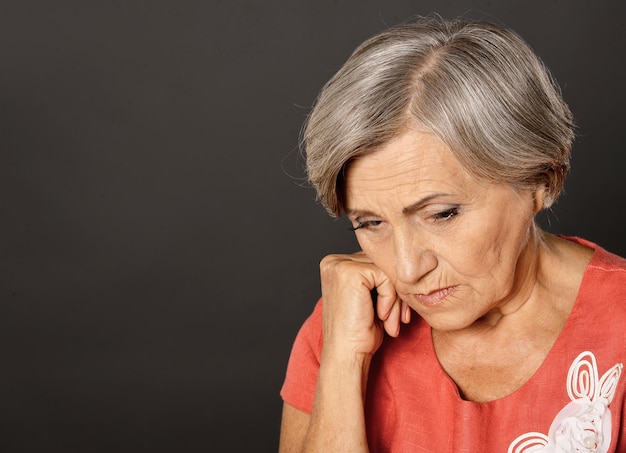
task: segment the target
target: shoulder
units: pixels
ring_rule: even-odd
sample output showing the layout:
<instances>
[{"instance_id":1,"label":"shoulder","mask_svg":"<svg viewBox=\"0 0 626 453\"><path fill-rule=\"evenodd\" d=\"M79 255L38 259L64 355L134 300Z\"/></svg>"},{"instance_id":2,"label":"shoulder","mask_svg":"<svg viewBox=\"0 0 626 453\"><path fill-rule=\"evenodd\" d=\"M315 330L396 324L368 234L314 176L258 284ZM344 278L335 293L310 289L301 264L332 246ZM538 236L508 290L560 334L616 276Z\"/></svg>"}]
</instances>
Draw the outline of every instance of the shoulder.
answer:
<instances>
[{"instance_id":1,"label":"shoulder","mask_svg":"<svg viewBox=\"0 0 626 453\"><path fill-rule=\"evenodd\" d=\"M321 301L319 301L311 314L302 325L293 344L287 367L285 379L280 393L284 401L294 408L306 413L310 413L312 409L321 355L322 343L322 330Z\"/></svg>"},{"instance_id":2,"label":"shoulder","mask_svg":"<svg viewBox=\"0 0 626 453\"><path fill-rule=\"evenodd\" d=\"M604 265L617 268L617 269L626 270L626 258L620 256L608 251L599 245L591 241L578 237L574 237L558 236L564 239L584 246L594 251L594 255L590 264L595 265Z\"/></svg>"},{"instance_id":3,"label":"shoulder","mask_svg":"<svg viewBox=\"0 0 626 453\"><path fill-rule=\"evenodd\" d=\"M312 312L302 325L298 333L295 344L300 347L305 349L319 361L323 342L322 333L322 300L320 299L315 306Z\"/></svg>"},{"instance_id":4,"label":"shoulder","mask_svg":"<svg viewBox=\"0 0 626 453\"><path fill-rule=\"evenodd\" d=\"M614 282L623 284L626 279L626 258L617 255L608 251L599 245L585 239L574 237L563 237L567 240L586 247L593 250L593 254L586 268L585 274L585 278L591 280L596 280L600 279L605 283L609 283Z\"/></svg>"},{"instance_id":5,"label":"shoulder","mask_svg":"<svg viewBox=\"0 0 626 453\"><path fill-rule=\"evenodd\" d=\"M570 316L573 325L577 328L571 332L586 343L576 345L583 351L583 346L592 350L602 357L603 363L611 365L615 360L626 364L626 259L608 251L596 244L576 238L578 242L593 249L594 253L585 271L578 295L576 305ZM610 355L601 355L603 350Z\"/></svg>"},{"instance_id":6,"label":"shoulder","mask_svg":"<svg viewBox=\"0 0 626 453\"><path fill-rule=\"evenodd\" d=\"M602 316L606 323L614 326L618 324L626 329L626 259L610 252L598 245L585 241L585 245L594 248L594 255L586 268L579 294L579 299L588 301L587 307L588 311L595 311Z\"/></svg>"},{"instance_id":7,"label":"shoulder","mask_svg":"<svg viewBox=\"0 0 626 453\"><path fill-rule=\"evenodd\" d=\"M585 278L588 288L601 294L611 300L623 302L621 305L626 306L626 259L608 251L596 244L588 243L594 250L594 254L587 267L585 274Z\"/></svg>"}]
</instances>

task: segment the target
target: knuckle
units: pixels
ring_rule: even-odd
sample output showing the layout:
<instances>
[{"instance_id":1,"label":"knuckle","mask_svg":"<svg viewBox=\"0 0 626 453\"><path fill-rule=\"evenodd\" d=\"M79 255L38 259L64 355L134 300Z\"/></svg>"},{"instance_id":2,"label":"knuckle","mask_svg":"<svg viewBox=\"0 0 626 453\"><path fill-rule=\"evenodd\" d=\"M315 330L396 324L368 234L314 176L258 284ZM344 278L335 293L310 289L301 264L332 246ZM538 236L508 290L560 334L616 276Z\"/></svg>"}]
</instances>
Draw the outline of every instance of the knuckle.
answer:
<instances>
[{"instance_id":1,"label":"knuckle","mask_svg":"<svg viewBox=\"0 0 626 453\"><path fill-rule=\"evenodd\" d=\"M331 269L337 265L337 263L339 255L333 254L323 257L319 264L320 270L323 272L327 272Z\"/></svg>"},{"instance_id":2,"label":"knuckle","mask_svg":"<svg viewBox=\"0 0 626 453\"><path fill-rule=\"evenodd\" d=\"M332 254L324 257L320 262L320 272L323 277L338 279L346 279L349 281L353 278L354 274L358 272L363 266L363 264L350 258L350 255Z\"/></svg>"}]
</instances>

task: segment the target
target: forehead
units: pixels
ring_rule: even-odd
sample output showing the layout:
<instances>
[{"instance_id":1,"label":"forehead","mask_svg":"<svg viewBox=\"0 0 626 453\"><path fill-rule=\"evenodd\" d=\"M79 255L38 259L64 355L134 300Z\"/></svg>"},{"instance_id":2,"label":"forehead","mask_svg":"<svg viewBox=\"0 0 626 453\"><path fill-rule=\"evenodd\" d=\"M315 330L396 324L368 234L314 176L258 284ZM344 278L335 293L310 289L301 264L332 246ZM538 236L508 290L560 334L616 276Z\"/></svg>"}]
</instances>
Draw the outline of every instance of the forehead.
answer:
<instances>
[{"instance_id":1,"label":"forehead","mask_svg":"<svg viewBox=\"0 0 626 453\"><path fill-rule=\"evenodd\" d=\"M465 170L445 144L432 133L413 129L409 129L377 150L354 161L347 169L345 181L346 209L353 209L373 195L380 199L386 197L404 197L426 196L432 193L440 193L461 194L478 188L482 185ZM402 200L408 202L412 200Z\"/></svg>"}]
</instances>

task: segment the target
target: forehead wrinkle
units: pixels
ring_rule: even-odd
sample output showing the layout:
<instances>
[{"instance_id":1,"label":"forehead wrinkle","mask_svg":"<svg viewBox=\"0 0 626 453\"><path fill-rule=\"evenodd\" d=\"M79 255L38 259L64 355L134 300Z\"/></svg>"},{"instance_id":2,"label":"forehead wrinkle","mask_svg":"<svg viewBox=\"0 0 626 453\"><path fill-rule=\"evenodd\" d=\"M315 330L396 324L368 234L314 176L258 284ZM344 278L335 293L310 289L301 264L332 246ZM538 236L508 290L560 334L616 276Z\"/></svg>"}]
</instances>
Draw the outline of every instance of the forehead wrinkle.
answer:
<instances>
[{"instance_id":1,"label":"forehead wrinkle","mask_svg":"<svg viewBox=\"0 0 626 453\"><path fill-rule=\"evenodd\" d=\"M346 169L346 182L354 178L355 168L360 175L359 179L367 182L379 181L404 175L409 167L417 173L423 173L428 168L436 168L448 167L445 160L456 159L438 139L429 133L423 133L419 137L409 134L401 136L380 147L379 149L357 159Z\"/></svg>"},{"instance_id":2,"label":"forehead wrinkle","mask_svg":"<svg viewBox=\"0 0 626 453\"><path fill-rule=\"evenodd\" d=\"M358 192L354 191L350 193L347 200L346 213L348 216L359 217L371 215L376 216L380 216L390 208L393 212L397 211L397 214L408 215L423 208L431 202L445 202L445 199L454 195L450 193L441 191L433 192L429 190L421 190L412 183L403 183L392 186L385 186L382 190L364 188Z\"/></svg>"},{"instance_id":3,"label":"forehead wrinkle","mask_svg":"<svg viewBox=\"0 0 626 453\"><path fill-rule=\"evenodd\" d=\"M436 171L429 173L427 177L423 177L428 168L439 168L445 165L442 159L438 156L432 156L417 152L403 153L398 159L380 158L374 154L365 157L348 168L346 175L346 189L350 192L357 192L354 186L360 186L358 192L370 189L377 190L376 186L380 186L382 190L399 193L404 190L413 191L417 185L427 184L439 181L434 176ZM414 175L414 179L406 176L409 172ZM408 154L407 158L403 157Z\"/></svg>"},{"instance_id":4,"label":"forehead wrinkle","mask_svg":"<svg viewBox=\"0 0 626 453\"><path fill-rule=\"evenodd\" d=\"M373 152L356 159L346 170L345 180L346 212L369 211L374 206L381 210L386 207L405 212L418 206L420 201L434 194L459 195L468 195L467 191L476 181L464 168L444 144L431 134L418 131L412 131L403 136L400 136Z\"/></svg>"}]
</instances>

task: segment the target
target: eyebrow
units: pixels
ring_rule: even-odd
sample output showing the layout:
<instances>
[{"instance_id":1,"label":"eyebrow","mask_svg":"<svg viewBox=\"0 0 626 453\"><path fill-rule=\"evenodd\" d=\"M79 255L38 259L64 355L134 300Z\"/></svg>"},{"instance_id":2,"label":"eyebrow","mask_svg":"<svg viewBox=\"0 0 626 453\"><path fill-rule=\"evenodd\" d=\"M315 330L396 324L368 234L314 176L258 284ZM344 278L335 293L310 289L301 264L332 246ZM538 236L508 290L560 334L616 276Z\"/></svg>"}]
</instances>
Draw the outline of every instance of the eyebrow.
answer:
<instances>
[{"instance_id":1,"label":"eyebrow","mask_svg":"<svg viewBox=\"0 0 626 453\"><path fill-rule=\"evenodd\" d=\"M422 198L414 203L402 209L402 214L408 214L417 211L421 209L427 204L433 200L439 198L443 198L451 196L451 194L443 193L434 193ZM358 218L365 216L378 216L380 215L368 210L352 209L346 209L346 215Z\"/></svg>"},{"instance_id":2,"label":"eyebrow","mask_svg":"<svg viewBox=\"0 0 626 453\"><path fill-rule=\"evenodd\" d=\"M436 193L427 196L410 205L402 210L403 214L414 212L424 207L428 203L433 200L439 198L443 198L451 196L451 194L441 193Z\"/></svg>"}]
</instances>

